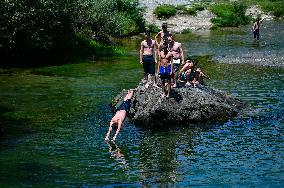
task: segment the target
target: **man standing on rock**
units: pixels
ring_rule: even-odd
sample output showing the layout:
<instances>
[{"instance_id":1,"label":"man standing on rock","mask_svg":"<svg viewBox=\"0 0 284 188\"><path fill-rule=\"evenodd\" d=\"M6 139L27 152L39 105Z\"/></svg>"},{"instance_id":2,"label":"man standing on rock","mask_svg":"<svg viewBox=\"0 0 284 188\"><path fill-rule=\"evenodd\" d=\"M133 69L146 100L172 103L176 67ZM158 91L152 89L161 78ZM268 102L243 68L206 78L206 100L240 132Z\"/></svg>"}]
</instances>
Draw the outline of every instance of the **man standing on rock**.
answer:
<instances>
[{"instance_id":1,"label":"man standing on rock","mask_svg":"<svg viewBox=\"0 0 284 188\"><path fill-rule=\"evenodd\" d=\"M168 99L170 97L171 87L171 76L173 72L173 66L171 62L172 60L172 54L168 50L167 44L161 44L160 47L159 57L158 66L158 72L160 79L161 77L162 92L162 96L164 99L165 95ZM167 88L168 86L167 92L167 96L166 93L166 81L167 83Z\"/></svg>"},{"instance_id":2,"label":"man standing on rock","mask_svg":"<svg viewBox=\"0 0 284 188\"><path fill-rule=\"evenodd\" d=\"M173 57L172 63L173 65L173 77L174 83L173 88L177 87L178 70L180 65L180 64L184 65L184 52L181 43L175 41L172 36L169 36L168 39L168 47L170 52L172 53Z\"/></svg>"},{"instance_id":3,"label":"man standing on rock","mask_svg":"<svg viewBox=\"0 0 284 188\"><path fill-rule=\"evenodd\" d=\"M150 73L152 81L151 82L155 84L155 63L154 56L156 47L156 43L155 40L151 39L149 30L148 32L147 30L145 33L145 41L144 39L141 43L140 52L140 62L143 66L144 72L144 81L148 82L148 76ZM146 86L148 87L149 84L147 82Z\"/></svg>"},{"instance_id":4,"label":"man standing on rock","mask_svg":"<svg viewBox=\"0 0 284 188\"><path fill-rule=\"evenodd\" d=\"M162 30L158 32L159 33L155 36L155 40L158 45L162 44L163 42L167 42L169 36L172 36L172 33L171 32L167 30L167 23L163 23L162 26ZM161 41L158 41L158 37L159 39Z\"/></svg>"}]
</instances>

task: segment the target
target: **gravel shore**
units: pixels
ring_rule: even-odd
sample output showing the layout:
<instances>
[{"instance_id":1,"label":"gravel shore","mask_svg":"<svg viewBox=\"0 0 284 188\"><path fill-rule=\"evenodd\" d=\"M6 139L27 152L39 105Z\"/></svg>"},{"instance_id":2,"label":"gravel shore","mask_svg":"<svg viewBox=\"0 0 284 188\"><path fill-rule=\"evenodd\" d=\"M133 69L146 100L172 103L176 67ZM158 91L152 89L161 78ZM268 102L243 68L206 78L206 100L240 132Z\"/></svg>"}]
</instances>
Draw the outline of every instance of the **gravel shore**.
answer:
<instances>
[{"instance_id":1,"label":"gravel shore","mask_svg":"<svg viewBox=\"0 0 284 188\"><path fill-rule=\"evenodd\" d=\"M164 22L168 23L168 27L170 31L176 33L180 33L184 30L187 29L191 29L192 31L201 30L209 30L213 25L210 20L216 16L208 10L199 11L197 12L197 16L185 15L177 15L172 17L168 19L158 19L153 13L154 9L158 6L162 4L181 5L191 6L195 1L193 0L139 0L140 6L144 8L145 10L144 17L146 21L146 23L150 24L154 24L160 28L162 24ZM272 16L264 14L257 6L253 6L255 7L250 7L247 11L246 15L250 15L255 18L259 15L267 20L272 19Z\"/></svg>"}]
</instances>

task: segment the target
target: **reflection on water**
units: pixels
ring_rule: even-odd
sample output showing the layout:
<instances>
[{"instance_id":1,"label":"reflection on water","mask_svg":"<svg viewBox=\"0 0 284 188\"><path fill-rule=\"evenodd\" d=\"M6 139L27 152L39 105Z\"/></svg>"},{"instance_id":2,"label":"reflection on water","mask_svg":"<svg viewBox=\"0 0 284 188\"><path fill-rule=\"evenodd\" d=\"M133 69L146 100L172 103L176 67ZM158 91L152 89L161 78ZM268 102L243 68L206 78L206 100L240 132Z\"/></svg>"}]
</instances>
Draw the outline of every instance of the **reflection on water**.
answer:
<instances>
[{"instance_id":1,"label":"reflection on water","mask_svg":"<svg viewBox=\"0 0 284 188\"><path fill-rule=\"evenodd\" d=\"M236 96L249 103L250 107L233 119L223 122L181 127L174 126L163 129L147 129L133 125L126 119L121 132L115 143L111 142L107 143L104 139L112 114L109 105L110 99L124 88L132 88L143 77L142 67L138 64L138 55L115 58L107 58L95 63L86 63L44 68L33 70L0 70L0 123L3 133L0 142L0 187L101 187L125 186L133 187L179 187L202 186L226 187L230 186L239 187L283 187L284 145L283 139L284 127L284 69L280 67L270 67L247 64L231 64L201 60L200 65L212 79L206 83L210 86L227 91L228 94ZM213 55L213 59L222 57L222 62L228 57L232 58L242 52L248 51L248 55L242 54L242 61L246 58L250 61L256 61L254 57L249 54L259 53L270 54L279 60L281 50L281 45L274 41L262 40L258 43L251 41L237 41L243 37L247 37L246 32L213 33L202 36L196 41L189 43L181 37L180 40L192 54ZM229 38L230 42L224 43L225 39ZM272 64L280 63L272 60Z\"/></svg>"},{"instance_id":2,"label":"reflection on water","mask_svg":"<svg viewBox=\"0 0 284 188\"><path fill-rule=\"evenodd\" d=\"M127 161L123 153L120 148L119 148L115 142L106 142L109 147L109 152L112 158L117 162L119 167L126 169L128 166Z\"/></svg>"}]
</instances>

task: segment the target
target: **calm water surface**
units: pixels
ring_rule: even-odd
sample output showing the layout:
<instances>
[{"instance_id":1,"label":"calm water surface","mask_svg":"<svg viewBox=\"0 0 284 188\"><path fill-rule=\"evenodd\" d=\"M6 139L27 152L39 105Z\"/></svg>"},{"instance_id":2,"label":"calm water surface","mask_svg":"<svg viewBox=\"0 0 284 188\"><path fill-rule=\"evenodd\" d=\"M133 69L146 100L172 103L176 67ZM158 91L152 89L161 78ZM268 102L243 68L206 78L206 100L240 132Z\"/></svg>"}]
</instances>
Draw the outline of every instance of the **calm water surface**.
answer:
<instances>
[{"instance_id":1,"label":"calm water surface","mask_svg":"<svg viewBox=\"0 0 284 188\"><path fill-rule=\"evenodd\" d=\"M84 62L77 64L31 69L0 69L0 121L1 125L0 156L0 187L110 187L114 186L147 187L187 187L194 186L217 187L283 187L284 177L284 86L283 51L283 37L275 38L264 27L262 32L263 38L257 45L251 38L251 32L246 32L246 28L241 28L237 31L229 31L206 33L200 33L196 36L180 36L179 40L184 44L186 54L201 56L209 55L214 60L218 60L218 63L211 61L201 61L200 65L212 79L206 83L213 87L224 90L230 94L236 96L249 103L251 107L232 119L225 122L210 124L198 124L192 127L173 127L157 130L138 127L126 121L116 143L105 143L104 139L112 113L109 104L112 98L124 88L133 88L141 78L143 73L138 61L137 49L125 57L105 58L94 62ZM254 60L262 53L271 53L276 59L269 59L274 66L264 66ZM269 22L266 27L274 26L283 32L284 24ZM246 58L242 56L232 62L238 54L247 53ZM264 63L269 57L261 56Z\"/></svg>"}]
</instances>

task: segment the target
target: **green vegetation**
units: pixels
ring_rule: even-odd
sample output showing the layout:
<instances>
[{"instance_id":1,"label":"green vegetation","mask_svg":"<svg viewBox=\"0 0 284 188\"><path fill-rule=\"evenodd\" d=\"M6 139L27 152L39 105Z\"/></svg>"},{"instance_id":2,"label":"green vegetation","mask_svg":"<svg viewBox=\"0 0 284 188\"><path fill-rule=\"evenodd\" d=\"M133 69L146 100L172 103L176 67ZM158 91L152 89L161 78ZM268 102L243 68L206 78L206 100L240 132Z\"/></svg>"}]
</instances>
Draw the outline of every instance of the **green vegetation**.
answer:
<instances>
[{"instance_id":1,"label":"green vegetation","mask_svg":"<svg viewBox=\"0 0 284 188\"><path fill-rule=\"evenodd\" d=\"M6 0L1 2L0 10L1 14L0 27L0 51L1 55L18 59L25 57L29 60L36 57L46 59L41 57L60 56L70 56L70 54L81 54L80 50L83 48L83 52L89 52L94 48L93 43L85 41L92 38L97 41L106 45L110 45L108 37L121 37L138 33L144 30L144 22L141 10L138 6L138 0L73 0L63 1L47 0L43 1L37 0ZM102 50L96 50L97 54ZM86 47L85 44L91 45Z\"/></svg>"},{"instance_id":2,"label":"green vegetation","mask_svg":"<svg viewBox=\"0 0 284 188\"><path fill-rule=\"evenodd\" d=\"M176 15L177 11L175 6L171 5L164 4L164 5L157 6L154 11L154 14L159 18L166 18L166 19L171 17L172 16Z\"/></svg>"},{"instance_id":3,"label":"green vegetation","mask_svg":"<svg viewBox=\"0 0 284 188\"><path fill-rule=\"evenodd\" d=\"M167 19L177 14L187 14L195 16L197 15L197 11L201 11L205 9L204 5L202 4L194 4L190 7L188 7L184 5L176 5L178 6L164 4L164 5L157 6L155 10L154 9L154 14L159 18L163 18Z\"/></svg>"},{"instance_id":4,"label":"green vegetation","mask_svg":"<svg viewBox=\"0 0 284 188\"><path fill-rule=\"evenodd\" d=\"M249 7L254 5L259 6L262 10L263 11L267 13L271 13L274 16L279 18L284 16L284 0L240 0L236 2L238 2L244 4ZM221 4L225 3L227 4L231 4L233 3L229 0L214 0L214 2L216 5L221 3ZM212 2L208 0L203 0L202 3L210 4Z\"/></svg>"},{"instance_id":5,"label":"green vegetation","mask_svg":"<svg viewBox=\"0 0 284 188\"><path fill-rule=\"evenodd\" d=\"M234 2L232 3L228 3L212 4L210 8L210 9L213 13L217 15L217 17L212 19L211 21L217 26L220 27L235 27L241 25L245 25L249 23L250 23L250 17L246 16L245 14L247 7L248 6L241 2Z\"/></svg>"},{"instance_id":6,"label":"green vegetation","mask_svg":"<svg viewBox=\"0 0 284 188\"><path fill-rule=\"evenodd\" d=\"M183 29L181 33L182 34L187 34L192 33L192 30L189 28L185 29Z\"/></svg>"},{"instance_id":7,"label":"green vegetation","mask_svg":"<svg viewBox=\"0 0 284 188\"><path fill-rule=\"evenodd\" d=\"M152 33L158 33L160 30L161 29L157 26L153 24L148 24L150 25L146 25L146 28Z\"/></svg>"},{"instance_id":8,"label":"green vegetation","mask_svg":"<svg viewBox=\"0 0 284 188\"><path fill-rule=\"evenodd\" d=\"M278 17L283 17L284 15L284 0L260 0L256 1L254 0L250 0L252 1L251 4L258 4L261 8L262 10L266 12L270 12L273 16Z\"/></svg>"}]
</instances>

